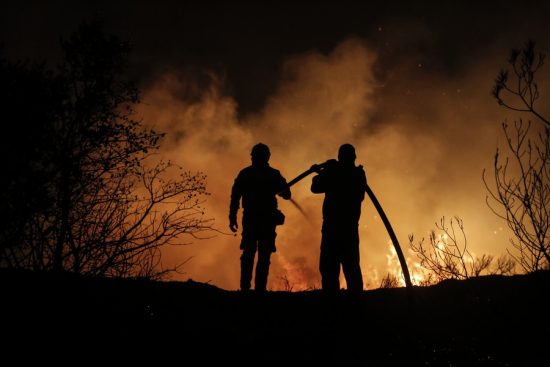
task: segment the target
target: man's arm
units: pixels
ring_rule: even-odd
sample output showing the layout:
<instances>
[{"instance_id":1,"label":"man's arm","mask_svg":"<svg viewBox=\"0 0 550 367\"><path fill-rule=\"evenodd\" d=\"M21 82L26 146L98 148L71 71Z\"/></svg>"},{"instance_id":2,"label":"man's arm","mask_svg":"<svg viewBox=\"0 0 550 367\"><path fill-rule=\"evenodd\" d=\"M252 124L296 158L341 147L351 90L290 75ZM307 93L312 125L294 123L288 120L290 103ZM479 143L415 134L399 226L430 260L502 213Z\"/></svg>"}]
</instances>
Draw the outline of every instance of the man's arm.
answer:
<instances>
[{"instance_id":1,"label":"man's arm","mask_svg":"<svg viewBox=\"0 0 550 367\"><path fill-rule=\"evenodd\" d=\"M237 214L240 204L240 200L242 196L242 192L240 174L235 180L231 192L230 206L229 213L229 227L232 232L236 232L238 228L237 218Z\"/></svg>"},{"instance_id":2,"label":"man's arm","mask_svg":"<svg viewBox=\"0 0 550 367\"><path fill-rule=\"evenodd\" d=\"M280 176L280 186L277 194L283 198L283 199L288 200L291 198L291 191L285 178L281 175Z\"/></svg>"},{"instance_id":3,"label":"man's arm","mask_svg":"<svg viewBox=\"0 0 550 367\"><path fill-rule=\"evenodd\" d=\"M332 172L338 164L336 160L330 159L325 162L321 164L315 164L310 168L319 175L314 176L312 180L311 191L314 193L326 193L329 182L329 176L329 172Z\"/></svg>"},{"instance_id":4,"label":"man's arm","mask_svg":"<svg viewBox=\"0 0 550 367\"><path fill-rule=\"evenodd\" d=\"M325 193L326 191L326 182L325 184L326 179L325 174L321 173L320 173L312 178L311 192L316 193Z\"/></svg>"},{"instance_id":5,"label":"man's arm","mask_svg":"<svg viewBox=\"0 0 550 367\"><path fill-rule=\"evenodd\" d=\"M362 201L364 200L365 192L365 191L367 188L367 181L365 172L362 165L359 165L358 167L359 175L360 199Z\"/></svg>"}]
</instances>

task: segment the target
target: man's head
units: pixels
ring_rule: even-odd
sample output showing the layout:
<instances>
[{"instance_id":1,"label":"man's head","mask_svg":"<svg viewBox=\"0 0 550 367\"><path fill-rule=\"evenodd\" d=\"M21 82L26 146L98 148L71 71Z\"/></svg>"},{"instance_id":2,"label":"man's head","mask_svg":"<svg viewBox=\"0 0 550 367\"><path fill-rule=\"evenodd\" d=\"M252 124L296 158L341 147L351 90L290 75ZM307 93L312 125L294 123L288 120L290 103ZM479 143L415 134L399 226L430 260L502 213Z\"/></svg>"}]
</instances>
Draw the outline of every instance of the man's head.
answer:
<instances>
[{"instance_id":1,"label":"man's head","mask_svg":"<svg viewBox=\"0 0 550 367\"><path fill-rule=\"evenodd\" d=\"M338 161L345 164L354 164L356 157L355 148L350 144L344 144L340 146L338 153Z\"/></svg>"},{"instance_id":2,"label":"man's head","mask_svg":"<svg viewBox=\"0 0 550 367\"><path fill-rule=\"evenodd\" d=\"M269 160L270 156L270 151L268 146L262 143L258 143L252 148L251 155L252 162L254 165L258 165L267 164Z\"/></svg>"}]
</instances>

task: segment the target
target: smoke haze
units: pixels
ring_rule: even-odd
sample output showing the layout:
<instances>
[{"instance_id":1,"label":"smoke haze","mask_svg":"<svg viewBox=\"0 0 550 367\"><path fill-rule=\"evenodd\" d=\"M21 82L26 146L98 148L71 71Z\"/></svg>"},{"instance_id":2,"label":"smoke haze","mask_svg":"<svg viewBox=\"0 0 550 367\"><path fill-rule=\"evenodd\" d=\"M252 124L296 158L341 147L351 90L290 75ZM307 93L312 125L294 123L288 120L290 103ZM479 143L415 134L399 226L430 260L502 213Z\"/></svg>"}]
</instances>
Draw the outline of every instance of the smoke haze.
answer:
<instances>
[{"instance_id":1,"label":"smoke haze","mask_svg":"<svg viewBox=\"0 0 550 367\"><path fill-rule=\"evenodd\" d=\"M460 75L460 80L441 74L424 72L423 65L405 60L383 81L376 77L377 55L363 39L349 37L326 55L313 51L292 56L284 63L277 88L259 112L238 118L236 101L223 93L223 80L211 73L209 86L201 91L201 99L187 100L185 90L196 87L174 70L162 76L143 93L143 103L138 112L145 121L155 121L155 128L168 132L161 155L191 170L207 173L210 196L206 204L208 216L216 219L215 227L227 233L230 187L239 170L250 164L250 148L259 141L270 146L272 153L270 164L290 180L312 165L336 157L338 147L344 143L354 144L357 150L357 163L364 166L369 184L378 197L392 223L413 273L418 272L416 260L408 250L407 234L425 237L441 217L460 216L464 221L469 249L476 254L503 255L509 236L504 223L498 220L485 204L486 191L481 178L482 169L490 169L500 134L500 122L505 117L489 94L498 58L474 65ZM293 198L305 212L306 216L290 203L279 198L280 206L287 217L285 225L278 227L277 250L273 257L268 288L301 290L320 287L320 278L317 268L319 254L322 196L310 193L311 176L292 187ZM185 276L228 289L237 289L239 281L240 236L215 234L212 238L196 241L189 247L168 250L165 260L174 263L193 256L185 266ZM399 267L384 227L367 196L360 223L361 264L366 285L370 288L376 287L387 273L398 274Z\"/></svg>"}]
</instances>

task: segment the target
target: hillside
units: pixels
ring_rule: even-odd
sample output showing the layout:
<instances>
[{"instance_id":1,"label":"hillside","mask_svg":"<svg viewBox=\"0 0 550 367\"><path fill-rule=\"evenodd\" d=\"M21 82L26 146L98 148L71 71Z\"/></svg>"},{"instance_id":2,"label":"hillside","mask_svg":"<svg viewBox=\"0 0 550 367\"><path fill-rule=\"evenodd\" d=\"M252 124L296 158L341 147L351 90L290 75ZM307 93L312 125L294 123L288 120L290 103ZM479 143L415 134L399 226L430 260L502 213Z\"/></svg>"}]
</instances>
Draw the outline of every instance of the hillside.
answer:
<instances>
[{"instance_id":1,"label":"hillside","mask_svg":"<svg viewBox=\"0 0 550 367\"><path fill-rule=\"evenodd\" d=\"M366 291L358 296L343 294L330 298L317 291L292 293L272 292L262 295L223 290L211 285L193 282L159 282L140 280L100 279L64 274L37 273L1 270L0 275L2 330L4 337L2 358L73 364L78 361L130 364L137 362L166 360L168 364L256 363L318 363L343 365L510 366L550 365L547 347L550 272L512 276L489 276L463 281L446 281L431 287L416 288L409 294L405 288Z\"/></svg>"}]
</instances>

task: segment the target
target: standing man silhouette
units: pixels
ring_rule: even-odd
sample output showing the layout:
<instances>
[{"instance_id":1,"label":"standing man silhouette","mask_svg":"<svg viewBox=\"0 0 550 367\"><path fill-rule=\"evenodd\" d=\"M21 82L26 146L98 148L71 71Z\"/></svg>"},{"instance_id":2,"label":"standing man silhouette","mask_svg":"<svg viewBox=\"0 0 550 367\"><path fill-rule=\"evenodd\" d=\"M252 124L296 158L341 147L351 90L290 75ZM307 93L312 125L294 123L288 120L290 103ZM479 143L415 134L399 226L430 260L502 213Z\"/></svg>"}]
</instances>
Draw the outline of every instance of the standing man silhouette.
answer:
<instances>
[{"instance_id":1,"label":"standing man silhouette","mask_svg":"<svg viewBox=\"0 0 550 367\"><path fill-rule=\"evenodd\" d=\"M292 196L286 180L279 171L269 166L270 151L267 145L259 143L252 148L251 155L252 164L240 171L233 184L230 203L229 220L231 231L236 232L238 227L237 220L237 214L242 197L243 216L242 221L242 238L240 246L242 253L240 260L241 264L240 289L245 291L250 290L255 256L258 251L258 258L255 274L255 291L262 292L266 290L271 254L276 251L275 243L276 233L276 226L284 223L284 217L277 207L277 194L287 201Z\"/></svg>"},{"instance_id":2,"label":"standing man silhouette","mask_svg":"<svg viewBox=\"0 0 550 367\"><path fill-rule=\"evenodd\" d=\"M312 178L311 192L316 193L324 193L322 235L319 267L322 279L322 287L324 291L334 292L340 289L339 278L341 265L349 291L360 291L364 288L360 264L359 237L358 224L361 212L361 204L364 198L367 181L363 167L355 165L356 156L354 147L350 144L342 144L338 152L338 160L330 160L321 165L315 165L311 167L319 174Z\"/></svg>"}]
</instances>

